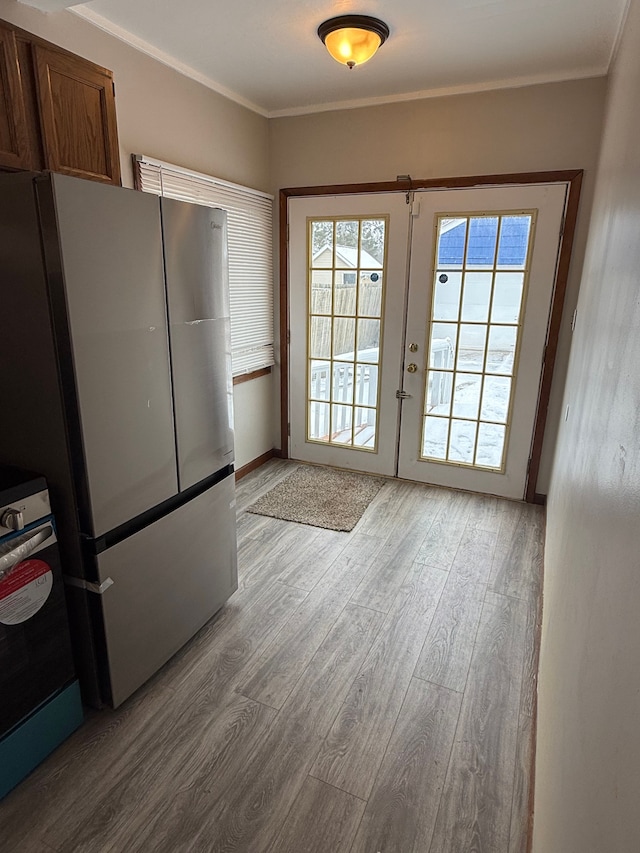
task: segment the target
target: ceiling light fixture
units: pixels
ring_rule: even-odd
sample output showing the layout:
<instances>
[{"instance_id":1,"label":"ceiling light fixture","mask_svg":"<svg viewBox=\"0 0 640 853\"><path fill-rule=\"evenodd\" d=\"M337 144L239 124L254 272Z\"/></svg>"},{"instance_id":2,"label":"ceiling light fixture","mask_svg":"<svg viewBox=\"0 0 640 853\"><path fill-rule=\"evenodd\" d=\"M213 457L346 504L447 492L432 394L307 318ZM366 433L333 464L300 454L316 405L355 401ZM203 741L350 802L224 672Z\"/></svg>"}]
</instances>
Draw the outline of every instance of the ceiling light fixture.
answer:
<instances>
[{"instance_id":1,"label":"ceiling light fixture","mask_svg":"<svg viewBox=\"0 0 640 853\"><path fill-rule=\"evenodd\" d=\"M350 69L367 61L372 57L389 36L389 28L384 22L376 18L362 15L345 15L332 18L322 23L318 28L318 35L333 58L340 63L347 65Z\"/></svg>"}]
</instances>

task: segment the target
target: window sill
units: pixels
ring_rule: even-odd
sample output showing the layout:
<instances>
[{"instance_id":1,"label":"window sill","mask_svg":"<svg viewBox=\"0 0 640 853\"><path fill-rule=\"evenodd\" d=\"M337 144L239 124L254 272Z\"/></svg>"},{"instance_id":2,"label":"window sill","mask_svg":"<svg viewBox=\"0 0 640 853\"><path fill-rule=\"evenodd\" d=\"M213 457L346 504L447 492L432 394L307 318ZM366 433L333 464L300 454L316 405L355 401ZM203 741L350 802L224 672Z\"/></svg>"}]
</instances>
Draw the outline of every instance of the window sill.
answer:
<instances>
[{"instance_id":1,"label":"window sill","mask_svg":"<svg viewBox=\"0 0 640 853\"><path fill-rule=\"evenodd\" d=\"M247 373L238 375L233 377L233 385L235 386L242 383L268 375L272 372L272 368L270 365L269 367L263 368Z\"/></svg>"}]
</instances>

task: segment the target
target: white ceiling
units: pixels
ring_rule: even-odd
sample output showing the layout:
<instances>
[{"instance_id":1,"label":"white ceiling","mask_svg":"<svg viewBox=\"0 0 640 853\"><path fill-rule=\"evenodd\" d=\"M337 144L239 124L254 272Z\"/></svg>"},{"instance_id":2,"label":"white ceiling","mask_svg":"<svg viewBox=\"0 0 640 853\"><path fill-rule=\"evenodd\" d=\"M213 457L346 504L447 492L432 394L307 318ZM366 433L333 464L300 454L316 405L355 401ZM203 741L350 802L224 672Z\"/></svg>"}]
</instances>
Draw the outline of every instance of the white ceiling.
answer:
<instances>
[{"instance_id":1,"label":"white ceiling","mask_svg":"<svg viewBox=\"0 0 640 853\"><path fill-rule=\"evenodd\" d=\"M199 80L263 114L271 116L315 111L327 108L602 75L607 74L627 0L333 0L123 0L93 0L72 10ZM390 27L390 38L370 62L351 71L332 60L315 33L319 24L326 19L341 13L367 14L382 18ZM72 5L64 0L39 0L42 5Z\"/></svg>"}]
</instances>

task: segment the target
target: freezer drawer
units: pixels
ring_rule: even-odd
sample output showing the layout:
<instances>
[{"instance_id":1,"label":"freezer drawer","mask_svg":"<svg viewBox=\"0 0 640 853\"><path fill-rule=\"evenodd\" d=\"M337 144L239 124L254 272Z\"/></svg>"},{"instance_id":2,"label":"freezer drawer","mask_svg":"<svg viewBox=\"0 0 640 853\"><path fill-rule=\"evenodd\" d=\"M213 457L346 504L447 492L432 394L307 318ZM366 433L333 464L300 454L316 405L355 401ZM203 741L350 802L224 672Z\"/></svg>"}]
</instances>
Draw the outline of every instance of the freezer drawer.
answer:
<instances>
[{"instance_id":1,"label":"freezer drawer","mask_svg":"<svg viewBox=\"0 0 640 853\"><path fill-rule=\"evenodd\" d=\"M234 477L231 475L168 515L97 556L99 579L104 591L100 596L105 631L112 706L117 707L152 675L210 619L237 588L237 572Z\"/></svg>"}]
</instances>

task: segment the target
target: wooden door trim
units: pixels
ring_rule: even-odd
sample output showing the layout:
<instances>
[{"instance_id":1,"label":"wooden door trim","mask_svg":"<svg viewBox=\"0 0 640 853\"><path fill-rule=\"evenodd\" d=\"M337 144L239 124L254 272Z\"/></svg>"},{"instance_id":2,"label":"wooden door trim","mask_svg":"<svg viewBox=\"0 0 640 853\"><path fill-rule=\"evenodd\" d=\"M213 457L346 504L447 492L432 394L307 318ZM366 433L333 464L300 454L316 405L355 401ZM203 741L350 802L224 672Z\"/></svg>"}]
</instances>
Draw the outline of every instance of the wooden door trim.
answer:
<instances>
[{"instance_id":1,"label":"wooden door trim","mask_svg":"<svg viewBox=\"0 0 640 853\"><path fill-rule=\"evenodd\" d=\"M279 228L280 366L281 452L283 458L288 458L289 424L289 362L288 345L289 311L288 248L289 214L288 203L290 198L319 196L448 189L531 184L568 183L568 196L546 340L545 360L541 377L525 492L526 502L534 502L551 391L551 385L557 353L558 341L576 225L583 170L562 170L477 176L463 176L429 179L412 179L354 184L341 184L283 188L279 193Z\"/></svg>"}]
</instances>

